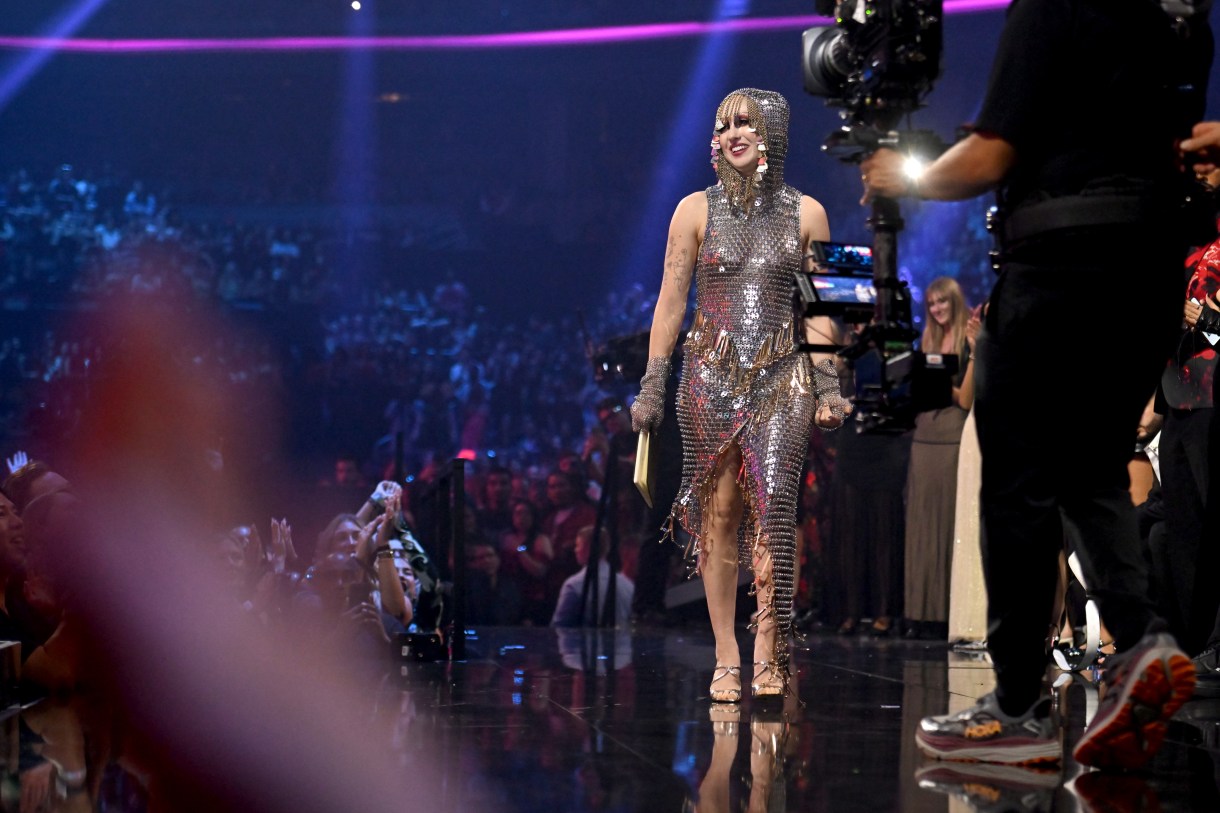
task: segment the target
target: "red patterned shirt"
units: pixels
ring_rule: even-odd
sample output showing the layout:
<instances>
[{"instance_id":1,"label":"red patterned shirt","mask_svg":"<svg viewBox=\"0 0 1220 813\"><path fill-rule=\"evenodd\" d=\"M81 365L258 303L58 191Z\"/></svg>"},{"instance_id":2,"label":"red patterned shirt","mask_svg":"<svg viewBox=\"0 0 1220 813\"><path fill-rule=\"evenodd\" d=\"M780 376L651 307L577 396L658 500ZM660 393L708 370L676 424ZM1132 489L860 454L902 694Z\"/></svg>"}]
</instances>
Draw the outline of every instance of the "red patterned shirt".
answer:
<instances>
[{"instance_id":1,"label":"red patterned shirt","mask_svg":"<svg viewBox=\"0 0 1220 813\"><path fill-rule=\"evenodd\" d=\"M1169 407L1180 409L1195 409L1212 407L1215 369L1220 342L1220 337L1214 345L1207 335L1194 330L1186 330L1162 378L1162 387ZM1220 237L1206 247L1193 255L1187 261L1188 268L1192 263L1194 269L1186 288L1186 299L1203 303L1207 297L1216 297L1220 287Z\"/></svg>"}]
</instances>

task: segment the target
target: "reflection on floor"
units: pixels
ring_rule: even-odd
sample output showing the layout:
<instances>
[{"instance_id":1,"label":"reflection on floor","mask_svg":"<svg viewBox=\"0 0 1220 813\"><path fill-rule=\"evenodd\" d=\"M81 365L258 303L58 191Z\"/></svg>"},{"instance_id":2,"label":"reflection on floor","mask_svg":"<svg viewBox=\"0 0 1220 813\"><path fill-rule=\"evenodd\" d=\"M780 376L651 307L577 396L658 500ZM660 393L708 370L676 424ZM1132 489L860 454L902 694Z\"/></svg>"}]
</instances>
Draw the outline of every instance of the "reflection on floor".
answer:
<instances>
[{"instance_id":1,"label":"reflection on floor","mask_svg":"<svg viewBox=\"0 0 1220 813\"><path fill-rule=\"evenodd\" d=\"M920 716L962 708L991 688L991 670L984 656L956 655L942 645L888 639L812 635L795 649L798 695L781 701L712 704L707 695L714 653L710 632L659 628L612 631L501 628L472 631L464 663L396 663L392 673L369 684L369 717L354 722L380 738L404 774L440 801L400 807L429 813L615 811L724 813L789 811L939 813L1028 811L1086 813L1126 811L1220 811L1220 701L1189 703L1174 722L1166 745L1146 773L1124 776L1084 773L1071 761L1052 773L991 766L927 761L914 748L913 733ZM119 727L96 703L82 699L43 702L0 719L0 810L119 811L134 813L167 808L154 804L148 766ZM1096 703L1088 679L1051 672L1068 754ZM285 800L273 810L300 810L299 801Z\"/></svg>"},{"instance_id":2,"label":"reflection on floor","mask_svg":"<svg viewBox=\"0 0 1220 813\"><path fill-rule=\"evenodd\" d=\"M468 662L445 667L420 665L409 670L405 685L415 708L430 719L453 756L445 781L452 810L471 810L487 792L515 811L844 811L1149 811L1220 810L1217 773L1220 762L1220 708L1194 702L1175 722L1169 741L1145 775L1120 777L1086 774L1070 761L1060 774L924 761L913 746L913 730L921 715L959 709L992 688L989 663L928 643L812 635L797 648L799 698L771 705L747 700L738 707L710 703L707 690L714 658L710 635L698 630L570 631L487 628L471 639ZM1079 677L1056 689L1068 751L1083 728L1091 685Z\"/></svg>"}]
</instances>

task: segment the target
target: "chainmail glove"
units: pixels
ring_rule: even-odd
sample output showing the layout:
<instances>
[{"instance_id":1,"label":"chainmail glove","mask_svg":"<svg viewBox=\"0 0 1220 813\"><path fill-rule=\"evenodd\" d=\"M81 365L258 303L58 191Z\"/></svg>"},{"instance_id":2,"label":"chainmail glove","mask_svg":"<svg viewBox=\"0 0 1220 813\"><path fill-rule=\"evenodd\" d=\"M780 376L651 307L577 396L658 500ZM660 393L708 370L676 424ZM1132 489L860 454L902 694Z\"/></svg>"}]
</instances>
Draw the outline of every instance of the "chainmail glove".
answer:
<instances>
[{"instance_id":1,"label":"chainmail glove","mask_svg":"<svg viewBox=\"0 0 1220 813\"><path fill-rule=\"evenodd\" d=\"M632 429L636 432L652 431L658 427L662 421L664 414L665 388L671 369L670 357L662 356L649 357L645 374L642 378L640 392L631 407Z\"/></svg>"},{"instance_id":2,"label":"chainmail glove","mask_svg":"<svg viewBox=\"0 0 1220 813\"><path fill-rule=\"evenodd\" d=\"M834 364L830 359L824 359L813 365L814 384L818 408L824 406L829 408L832 416L841 421L846 417L851 402L842 396L839 376Z\"/></svg>"}]
</instances>

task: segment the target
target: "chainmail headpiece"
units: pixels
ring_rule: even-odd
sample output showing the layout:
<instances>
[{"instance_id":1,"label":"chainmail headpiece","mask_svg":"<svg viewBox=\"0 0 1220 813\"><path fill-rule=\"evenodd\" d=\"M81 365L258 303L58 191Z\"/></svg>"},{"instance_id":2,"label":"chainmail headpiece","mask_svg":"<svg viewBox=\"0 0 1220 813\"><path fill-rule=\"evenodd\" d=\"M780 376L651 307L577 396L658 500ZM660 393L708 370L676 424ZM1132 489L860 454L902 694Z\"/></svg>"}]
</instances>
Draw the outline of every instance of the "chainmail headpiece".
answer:
<instances>
[{"instance_id":1,"label":"chainmail headpiece","mask_svg":"<svg viewBox=\"0 0 1220 813\"><path fill-rule=\"evenodd\" d=\"M780 93L744 87L728 94L718 107L714 125L712 163L731 203L747 212L754 206L761 205L772 197L771 193L783 187L783 169L788 143L789 105ZM759 170L744 177L726 160L722 160L723 150L718 139L740 108L742 99L746 103L751 125L756 128L763 149Z\"/></svg>"}]
</instances>

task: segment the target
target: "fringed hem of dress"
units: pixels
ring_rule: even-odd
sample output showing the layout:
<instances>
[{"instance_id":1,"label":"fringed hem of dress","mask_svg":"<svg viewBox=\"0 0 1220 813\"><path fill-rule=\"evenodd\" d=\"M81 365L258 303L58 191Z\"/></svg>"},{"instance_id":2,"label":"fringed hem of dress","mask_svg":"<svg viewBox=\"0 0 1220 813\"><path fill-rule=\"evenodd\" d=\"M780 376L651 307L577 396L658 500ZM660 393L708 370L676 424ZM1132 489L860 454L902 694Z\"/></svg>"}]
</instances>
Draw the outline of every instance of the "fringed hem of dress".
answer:
<instances>
[{"instance_id":1,"label":"fringed hem of dress","mask_svg":"<svg viewBox=\"0 0 1220 813\"><path fill-rule=\"evenodd\" d=\"M742 498L743 512L737 535L735 555L738 564L749 568L752 577L749 596L757 596L761 590L766 600L751 617L750 629L755 630L769 616L777 625L773 654L758 677L779 676L788 691L790 639L802 639L792 625L792 596L788 595L782 611L777 611L776 602L778 595L775 568L777 549L765 530L755 497L761 485L753 473L756 451L750 444L742 442L743 436L771 421L794 395L814 399L811 385L811 361L802 353L792 359L795 363L785 387L774 387L765 399L752 405L749 416L738 424L707 461L690 478L690 485L679 493L663 529L662 541L669 540L676 544L676 524L680 524L691 538L684 551L689 579L702 572L707 556L716 553L705 550L703 525L712 501L718 476L731 449L736 445L742 458L740 469L735 478ZM786 360L796 352L794 344L786 348L777 341L759 365L746 368L733 365L729 377L736 385L748 388L756 373ZM695 341L693 348L688 337L687 351L702 351L700 360L714 363L728 356L722 342L708 342L692 331ZM715 336L714 326L705 333Z\"/></svg>"}]
</instances>

